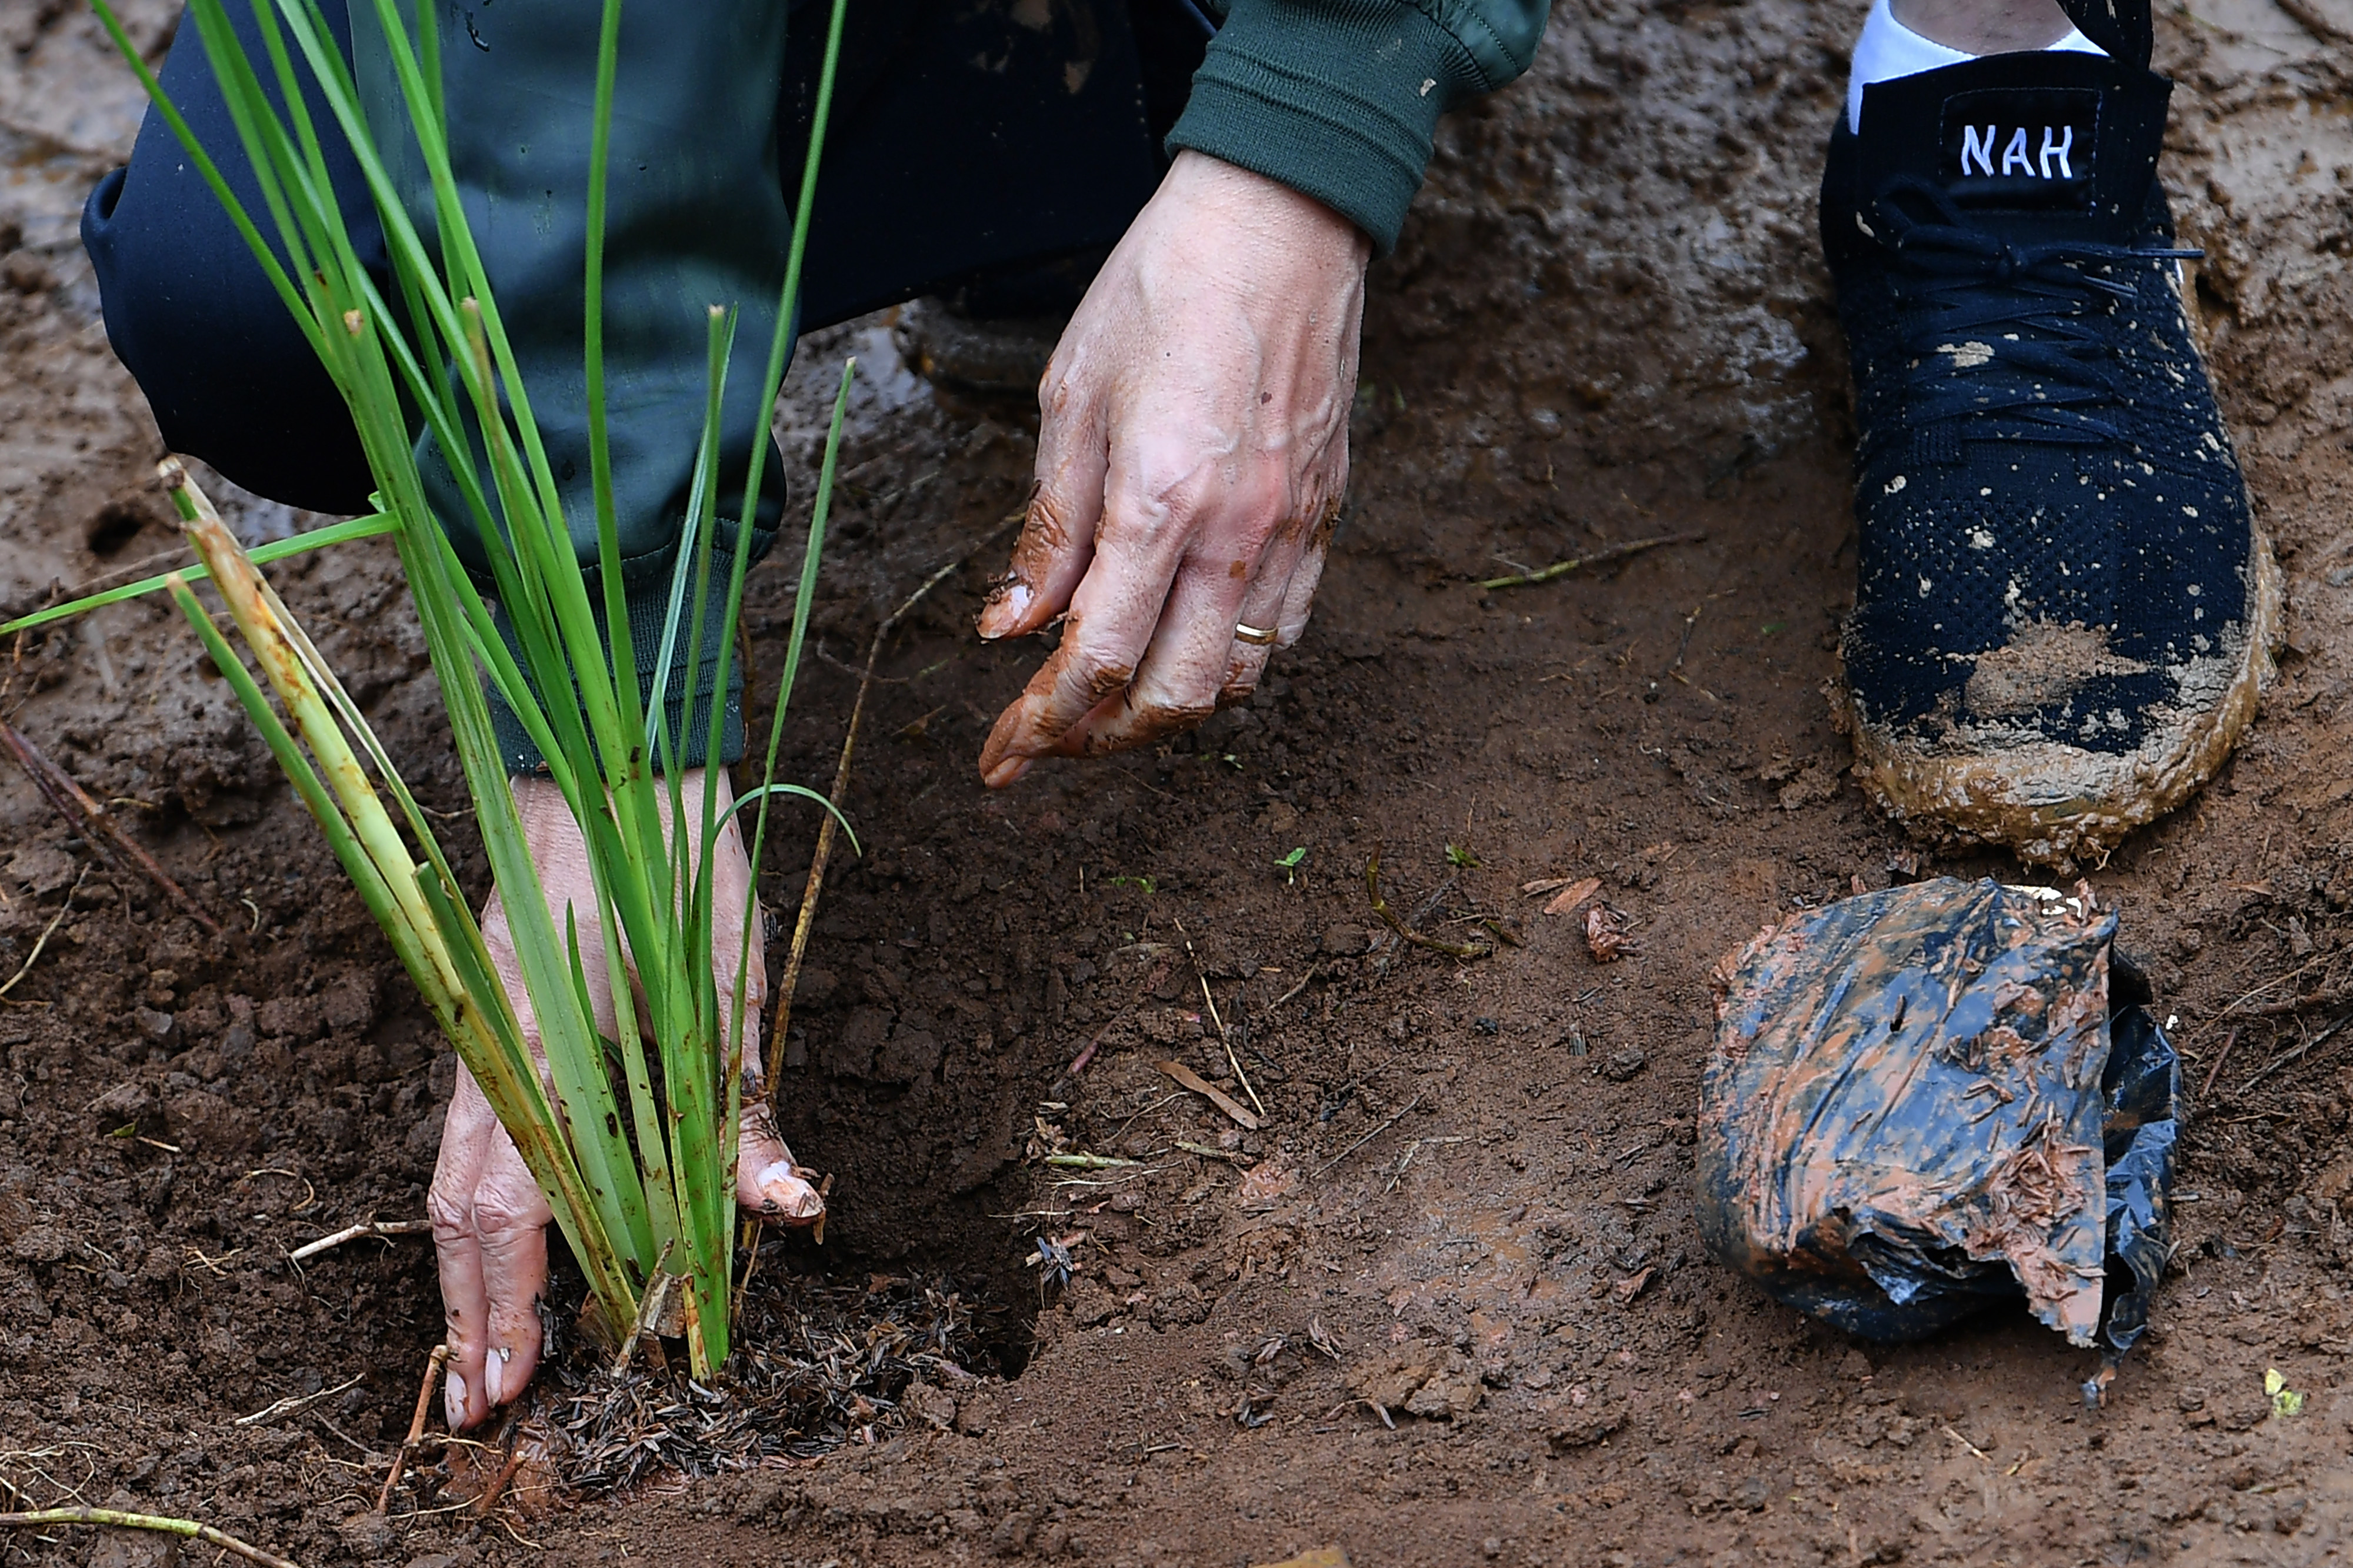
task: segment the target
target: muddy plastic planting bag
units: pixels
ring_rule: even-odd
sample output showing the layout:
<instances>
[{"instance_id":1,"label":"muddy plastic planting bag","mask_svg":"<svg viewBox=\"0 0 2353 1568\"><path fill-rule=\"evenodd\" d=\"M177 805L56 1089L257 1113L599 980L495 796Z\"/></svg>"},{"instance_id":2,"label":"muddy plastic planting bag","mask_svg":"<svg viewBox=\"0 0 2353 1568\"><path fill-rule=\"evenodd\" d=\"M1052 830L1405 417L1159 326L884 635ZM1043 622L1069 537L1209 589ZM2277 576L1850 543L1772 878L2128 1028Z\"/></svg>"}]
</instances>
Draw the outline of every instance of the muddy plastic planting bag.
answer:
<instances>
[{"instance_id":1,"label":"muddy plastic planting bag","mask_svg":"<svg viewBox=\"0 0 2353 1568\"><path fill-rule=\"evenodd\" d=\"M1764 931L1719 968L1716 1050L1703 1080L1697 1166L1700 1224L1711 1250L1785 1302L1873 1341L1919 1338L1998 1300L2023 1298L2038 1318L2081 1346L2105 1341L2112 1362L2138 1337L2167 1256L2179 1067L2172 1047L2142 1006L2147 987L2126 968L2110 973L2116 921L2080 884L2076 895L1942 879L1800 911Z\"/></svg>"}]
</instances>

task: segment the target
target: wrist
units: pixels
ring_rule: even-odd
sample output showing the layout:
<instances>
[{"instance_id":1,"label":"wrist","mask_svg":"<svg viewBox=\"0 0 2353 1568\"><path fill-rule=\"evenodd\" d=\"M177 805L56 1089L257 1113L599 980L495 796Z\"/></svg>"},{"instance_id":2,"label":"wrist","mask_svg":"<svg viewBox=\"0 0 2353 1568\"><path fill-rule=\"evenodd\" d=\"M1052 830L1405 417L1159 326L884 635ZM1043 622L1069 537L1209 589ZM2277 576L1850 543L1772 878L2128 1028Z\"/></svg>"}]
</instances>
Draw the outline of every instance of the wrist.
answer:
<instances>
[{"instance_id":1,"label":"wrist","mask_svg":"<svg viewBox=\"0 0 2353 1568\"><path fill-rule=\"evenodd\" d=\"M1374 242L1359 225L1326 203L1278 180L1207 153L1184 148L1175 157L1162 190L1193 211L1218 215L1271 242L1362 271L1370 262Z\"/></svg>"}]
</instances>

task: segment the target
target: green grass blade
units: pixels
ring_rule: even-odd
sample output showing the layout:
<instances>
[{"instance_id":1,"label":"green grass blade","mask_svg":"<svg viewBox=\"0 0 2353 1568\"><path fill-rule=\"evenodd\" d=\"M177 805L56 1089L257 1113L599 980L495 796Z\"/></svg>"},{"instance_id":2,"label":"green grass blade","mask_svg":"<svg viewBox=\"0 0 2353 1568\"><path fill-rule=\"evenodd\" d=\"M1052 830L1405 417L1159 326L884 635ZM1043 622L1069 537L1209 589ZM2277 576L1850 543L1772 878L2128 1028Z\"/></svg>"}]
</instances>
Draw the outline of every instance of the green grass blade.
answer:
<instances>
[{"instance_id":1,"label":"green grass blade","mask_svg":"<svg viewBox=\"0 0 2353 1568\"><path fill-rule=\"evenodd\" d=\"M772 418L797 324L799 289L807 240L840 55L847 0L832 0L824 56L821 63L806 158L797 198L785 279L781 290L760 405L767 418ZM770 440L758 438L754 444L747 472L742 515L754 517Z\"/></svg>"},{"instance_id":2,"label":"green grass blade","mask_svg":"<svg viewBox=\"0 0 2353 1568\"><path fill-rule=\"evenodd\" d=\"M191 584L209 579L209 570L197 561L187 565L0 623L0 637L35 628L162 590L174 575ZM247 552L255 564L263 564L308 552L395 532L400 525L395 518L380 513L322 527L253 548Z\"/></svg>"}]
</instances>

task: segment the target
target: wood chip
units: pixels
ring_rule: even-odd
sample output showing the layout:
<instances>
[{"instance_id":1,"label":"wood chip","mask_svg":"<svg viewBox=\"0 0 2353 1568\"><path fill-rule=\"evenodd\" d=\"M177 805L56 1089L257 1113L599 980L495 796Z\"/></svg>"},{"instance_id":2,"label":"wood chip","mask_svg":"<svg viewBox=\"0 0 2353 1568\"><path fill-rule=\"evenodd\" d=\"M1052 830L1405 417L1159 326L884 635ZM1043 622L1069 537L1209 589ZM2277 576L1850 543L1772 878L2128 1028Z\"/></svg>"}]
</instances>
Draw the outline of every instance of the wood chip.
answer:
<instances>
[{"instance_id":1,"label":"wood chip","mask_svg":"<svg viewBox=\"0 0 2353 1568\"><path fill-rule=\"evenodd\" d=\"M1554 891L1571 883L1573 879L1556 877L1540 879L1523 883L1520 889L1525 895L1536 896Z\"/></svg>"},{"instance_id":2,"label":"wood chip","mask_svg":"<svg viewBox=\"0 0 2353 1568\"><path fill-rule=\"evenodd\" d=\"M1182 1087L1205 1097L1246 1131L1257 1131L1261 1124L1259 1119L1246 1108L1184 1065L1172 1060L1163 1060L1157 1064L1158 1069Z\"/></svg>"},{"instance_id":3,"label":"wood chip","mask_svg":"<svg viewBox=\"0 0 2353 1568\"><path fill-rule=\"evenodd\" d=\"M1542 913L1548 916L1572 912L1600 889L1601 882L1598 877L1586 877L1567 885L1543 907Z\"/></svg>"}]
</instances>

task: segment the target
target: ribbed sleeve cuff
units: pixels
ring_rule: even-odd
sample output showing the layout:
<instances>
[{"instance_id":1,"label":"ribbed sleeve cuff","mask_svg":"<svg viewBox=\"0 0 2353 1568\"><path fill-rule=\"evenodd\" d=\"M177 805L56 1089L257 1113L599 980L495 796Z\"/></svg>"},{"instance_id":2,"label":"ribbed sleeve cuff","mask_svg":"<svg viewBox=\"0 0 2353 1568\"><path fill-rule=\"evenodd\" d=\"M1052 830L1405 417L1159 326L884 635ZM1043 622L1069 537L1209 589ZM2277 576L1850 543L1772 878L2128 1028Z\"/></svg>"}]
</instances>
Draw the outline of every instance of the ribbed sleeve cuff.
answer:
<instances>
[{"instance_id":1,"label":"ribbed sleeve cuff","mask_svg":"<svg viewBox=\"0 0 2353 1568\"><path fill-rule=\"evenodd\" d=\"M733 764L744 754L742 659L730 660L724 690L719 690L718 665L724 637L724 596L732 561L728 552L713 551L709 598L700 627L684 625L692 611L691 584L664 697L668 734L673 737L680 768ZM670 595L670 575L666 571L631 571L624 594L633 653L649 713ZM542 772L545 759L494 685L489 690L491 715L510 775ZM710 722L714 691L722 704L719 755L710 755ZM514 639L501 606L495 618L512 650ZM593 590L592 595L601 632L604 626L601 597ZM755 555L765 552L766 539L755 534ZM662 771L662 758L656 753L655 771ZM733 524L722 523L723 531L733 534Z\"/></svg>"},{"instance_id":2,"label":"ribbed sleeve cuff","mask_svg":"<svg viewBox=\"0 0 2353 1568\"><path fill-rule=\"evenodd\" d=\"M1412 5L1393 0L1237 0L1194 79L1192 97L1167 141L1171 149L1191 149L1255 172L1329 205L1364 228L1381 255L1394 249L1407 210L1422 182L1439 115L1467 93L1486 85L1471 54L1454 36Z\"/></svg>"}]
</instances>

